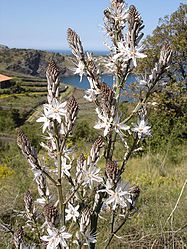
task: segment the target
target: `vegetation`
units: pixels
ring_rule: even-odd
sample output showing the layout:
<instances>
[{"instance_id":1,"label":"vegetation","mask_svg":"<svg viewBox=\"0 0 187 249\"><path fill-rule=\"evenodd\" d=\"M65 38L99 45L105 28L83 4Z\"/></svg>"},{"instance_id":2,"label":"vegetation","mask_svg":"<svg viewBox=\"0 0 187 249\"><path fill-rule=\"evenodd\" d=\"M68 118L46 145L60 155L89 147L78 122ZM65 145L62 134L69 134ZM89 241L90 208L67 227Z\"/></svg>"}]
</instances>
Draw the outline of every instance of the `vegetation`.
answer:
<instances>
[{"instance_id":1,"label":"vegetation","mask_svg":"<svg viewBox=\"0 0 187 249\"><path fill-rule=\"evenodd\" d=\"M154 111L150 118L153 129L152 137L148 140L148 149L159 151L170 146L173 150L173 155L178 152L177 148L187 137L186 123L187 117L187 84L186 86L187 78L186 70L187 66L187 41L186 39L187 35L186 22L187 4L180 4L177 10L169 16L165 16L164 19L160 18L158 27L154 30L152 34L146 38L144 42L145 48L145 52L148 56L145 59L143 63L140 62L137 69L137 73L142 79L141 72L149 72L151 67L158 58L158 51L163 43L163 41L168 42L171 44L173 51L172 62L169 70L165 74L165 78L160 83L160 87L157 88L152 98L154 105L149 108ZM161 87L162 84L167 84L165 88Z\"/></svg>"}]
</instances>

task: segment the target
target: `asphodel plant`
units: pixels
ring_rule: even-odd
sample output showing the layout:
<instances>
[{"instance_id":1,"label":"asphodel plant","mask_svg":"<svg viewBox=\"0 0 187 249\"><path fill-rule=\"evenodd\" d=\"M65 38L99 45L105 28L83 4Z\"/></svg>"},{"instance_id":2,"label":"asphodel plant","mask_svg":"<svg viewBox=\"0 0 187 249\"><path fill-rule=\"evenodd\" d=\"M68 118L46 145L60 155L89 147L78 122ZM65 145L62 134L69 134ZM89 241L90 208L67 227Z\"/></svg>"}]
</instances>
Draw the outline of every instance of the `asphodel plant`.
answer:
<instances>
[{"instance_id":1,"label":"asphodel plant","mask_svg":"<svg viewBox=\"0 0 187 249\"><path fill-rule=\"evenodd\" d=\"M116 236L125 224L137 211L136 205L140 192L139 186L130 186L127 178L125 182L125 170L129 159L140 149L142 140L151 134L151 128L148 124L147 109L147 101L158 85L162 84L162 76L168 67L172 53L169 45L165 44L161 51L159 60L149 75L145 74L145 78L139 78L140 98L136 100L135 108L129 115L121 113L120 106L121 100L126 92L127 79L136 67L138 62L146 56L141 45L142 31L144 27L142 19L135 6L131 5L128 9L123 0L112 0L110 5L104 12L104 30L109 41L106 45L109 51L107 56L102 58L96 58L91 54L85 52L80 38L70 27L67 32L67 38L73 55L72 60L76 66L75 73L79 74L81 78L86 75L91 87L85 91L85 99L95 104L97 119L94 128L98 130L98 137L91 147L87 156L83 151L78 157L73 149L69 147L68 139L73 133L79 109L78 104L74 96L64 101L60 97L59 69L54 61L50 62L46 72L48 87L47 103L43 105L42 115L36 120L44 125L42 130L45 135L46 143L40 143L50 158L50 165L43 165L38 158L36 151L31 145L26 135L19 129L17 143L30 165L38 191L39 198L34 201L30 190L25 194L25 212L24 217L26 221L25 226L14 230L13 235L16 248L25 248L31 246L36 249L40 247L47 248L82 248L86 245L90 248L108 248L113 239L121 239ZM112 87L102 81L102 68L114 77ZM123 158L115 158L116 141L120 141L123 145ZM30 227L32 228L33 242L28 242L25 235ZM104 234L99 229L100 222L106 224L106 230ZM101 157L103 164L102 169L97 165ZM132 123L132 120L137 120L137 123Z\"/></svg>"}]
</instances>

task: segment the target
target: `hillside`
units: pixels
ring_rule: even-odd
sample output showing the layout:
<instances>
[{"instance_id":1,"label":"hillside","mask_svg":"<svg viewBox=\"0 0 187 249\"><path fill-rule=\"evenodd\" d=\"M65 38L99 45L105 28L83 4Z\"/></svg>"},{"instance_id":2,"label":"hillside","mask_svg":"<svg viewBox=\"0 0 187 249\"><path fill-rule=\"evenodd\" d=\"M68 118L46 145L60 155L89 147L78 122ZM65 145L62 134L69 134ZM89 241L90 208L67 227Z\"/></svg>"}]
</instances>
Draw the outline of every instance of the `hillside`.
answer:
<instances>
[{"instance_id":1,"label":"hillside","mask_svg":"<svg viewBox=\"0 0 187 249\"><path fill-rule=\"evenodd\" d=\"M54 53L40 50L28 49L21 49L13 48L11 49L6 46L2 45L1 47L0 45L0 71L5 72L3 71L10 72L19 73L27 75L35 76L40 77L45 77L45 73L49 60L53 58L57 63L62 73L70 74L71 72L66 68L67 64L65 56L62 55L58 53Z\"/></svg>"}]
</instances>

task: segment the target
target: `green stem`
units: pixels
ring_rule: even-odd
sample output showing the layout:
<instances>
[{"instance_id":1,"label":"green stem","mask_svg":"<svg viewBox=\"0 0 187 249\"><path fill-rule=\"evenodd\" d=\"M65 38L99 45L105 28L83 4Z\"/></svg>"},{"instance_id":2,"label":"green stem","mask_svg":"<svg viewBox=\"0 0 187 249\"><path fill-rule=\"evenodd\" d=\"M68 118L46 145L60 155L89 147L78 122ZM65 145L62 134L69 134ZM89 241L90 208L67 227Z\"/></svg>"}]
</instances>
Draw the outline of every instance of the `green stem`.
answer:
<instances>
[{"instance_id":1,"label":"green stem","mask_svg":"<svg viewBox=\"0 0 187 249\"><path fill-rule=\"evenodd\" d=\"M111 233L107 243L105 247L103 248L107 249L111 242L116 233L121 229L126 222L128 218L129 214L129 212L127 212L125 217L124 218L123 222L115 229L116 230Z\"/></svg>"},{"instance_id":2,"label":"green stem","mask_svg":"<svg viewBox=\"0 0 187 249\"><path fill-rule=\"evenodd\" d=\"M125 168L126 164L133 152L136 147L139 140L138 141L138 137L137 136L134 140L132 147L130 149L126 155L124 159L121 167L119 171L119 176L123 173Z\"/></svg>"},{"instance_id":3,"label":"green stem","mask_svg":"<svg viewBox=\"0 0 187 249\"><path fill-rule=\"evenodd\" d=\"M112 212L111 223L111 232L112 234L114 229L115 215L115 211Z\"/></svg>"}]
</instances>

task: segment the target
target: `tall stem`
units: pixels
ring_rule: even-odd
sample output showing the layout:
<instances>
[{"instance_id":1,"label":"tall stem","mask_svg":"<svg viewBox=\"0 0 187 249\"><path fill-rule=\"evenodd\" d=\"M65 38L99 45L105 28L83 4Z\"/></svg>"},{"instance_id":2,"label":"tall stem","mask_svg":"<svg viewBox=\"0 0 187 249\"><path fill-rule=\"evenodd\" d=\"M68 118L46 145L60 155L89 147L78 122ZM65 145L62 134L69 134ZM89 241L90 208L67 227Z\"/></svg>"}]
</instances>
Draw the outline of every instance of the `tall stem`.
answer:
<instances>
[{"instance_id":1,"label":"tall stem","mask_svg":"<svg viewBox=\"0 0 187 249\"><path fill-rule=\"evenodd\" d=\"M60 147L60 143L58 135L58 130L56 125L55 124L56 141L57 150L57 154L58 172L58 177L57 182L58 182L56 186L57 186L58 195L59 203L59 211L61 219L62 226L63 225L65 225L65 207L63 195L62 188L62 162L61 155L65 145L66 140L66 136L63 141L63 142Z\"/></svg>"}]
</instances>

